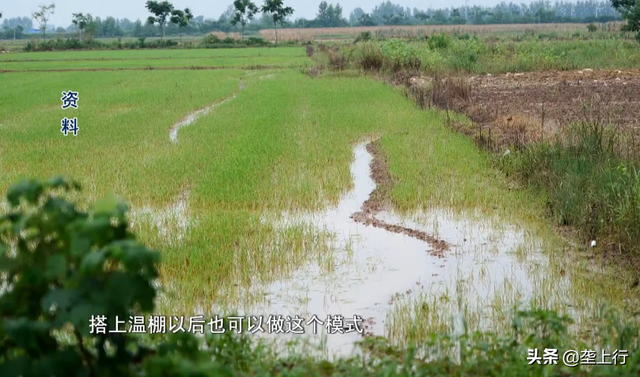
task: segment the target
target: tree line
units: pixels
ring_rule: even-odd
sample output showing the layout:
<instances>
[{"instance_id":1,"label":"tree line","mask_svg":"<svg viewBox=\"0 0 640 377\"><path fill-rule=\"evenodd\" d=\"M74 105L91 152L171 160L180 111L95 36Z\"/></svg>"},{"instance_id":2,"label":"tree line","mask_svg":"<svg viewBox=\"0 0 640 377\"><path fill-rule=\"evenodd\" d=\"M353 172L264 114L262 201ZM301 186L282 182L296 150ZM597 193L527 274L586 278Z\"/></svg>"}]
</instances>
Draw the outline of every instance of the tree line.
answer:
<instances>
[{"instance_id":1,"label":"tree line","mask_svg":"<svg viewBox=\"0 0 640 377\"><path fill-rule=\"evenodd\" d=\"M615 0L607 1L587 0L574 2L537 0L529 4L501 3L494 6L467 6L426 10L406 7L387 1L381 3L368 12L359 7L354 9L347 18L340 3L320 2L315 18L311 19L299 18L294 20L290 18L294 11L291 7L285 6L282 0L267 0L260 6L250 0L235 0L217 19L194 15L190 8L178 10L168 1L146 1L146 7L151 15L148 19L134 21L109 17L102 19L89 14L73 13L73 23L66 28L48 25L48 18L55 10L55 4L40 7L31 17L20 17L3 20L0 36L5 39L18 39L25 36L25 31L33 29L33 19L38 23L38 28L46 38L46 32L55 32L59 34L77 34L79 38L122 37L164 37L168 35L202 35L212 32L240 32L242 38L247 32L254 33L262 29L273 28L277 30L278 26L298 28L397 25L498 24L521 23L605 22L624 19L629 20L629 29L638 31L639 5L637 0Z\"/></svg>"},{"instance_id":2,"label":"tree line","mask_svg":"<svg viewBox=\"0 0 640 377\"><path fill-rule=\"evenodd\" d=\"M284 26L288 24L287 18L293 14L293 8L284 5L283 0L267 0L259 7L250 0L235 0L217 20L206 19L202 16L195 17L189 8L183 10L177 9L168 1L146 1L145 7L152 14L143 22L139 19L133 22L126 18L119 20L113 17L107 17L104 21L99 17L95 17L90 14L72 13L72 24L66 28L56 27L47 23L55 11L55 3L48 5L40 5L37 11L32 13L31 18L21 17L3 20L2 27L4 31L0 33L0 37L8 39L17 39L25 36L25 31L33 28L32 19L36 21L43 38L46 39L47 32L55 32L59 34L75 34L80 39L88 39L100 37L118 37L127 36L142 37L159 36L163 38L167 35L177 35L181 37L183 33L195 35L200 35L215 31L231 32L239 28L243 36L248 23L254 20L258 14L262 15L258 29L271 28L276 29L276 44L278 25Z\"/></svg>"},{"instance_id":3,"label":"tree line","mask_svg":"<svg viewBox=\"0 0 640 377\"><path fill-rule=\"evenodd\" d=\"M319 6L316 17L312 20L298 19L293 23L298 27L336 27L359 26L400 25L414 25L431 24L435 25L458 24L498 24L521 23L604 22L622 19L620 14L609 2L592 0L578 1L574 3L561 1L553 3L543 0L538 0L527 4L520 4L503 2L494 6L466 6L455 8L431 9L425 10L406 7L387 1L375 6L371 12L366 12L360 7L355 8L347 19L343 14L343 10L339 3L333 4L322 1Z\"/></svg>"}]
</instances>

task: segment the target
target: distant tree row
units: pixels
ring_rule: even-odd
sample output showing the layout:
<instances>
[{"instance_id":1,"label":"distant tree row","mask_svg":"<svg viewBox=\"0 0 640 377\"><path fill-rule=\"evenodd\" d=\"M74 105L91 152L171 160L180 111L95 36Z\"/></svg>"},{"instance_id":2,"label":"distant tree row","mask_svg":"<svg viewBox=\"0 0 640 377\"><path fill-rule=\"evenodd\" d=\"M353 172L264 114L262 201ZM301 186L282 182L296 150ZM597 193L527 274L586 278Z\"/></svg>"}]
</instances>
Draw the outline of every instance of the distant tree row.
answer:
<instances>
[{"instance_id":1,"label":"distant tree row","mask_svg":"<svg viewBox=\"0 0 640 377\"><path fill-rule=\"evenodd\" d=\"M168 1L156 1L150 0L146 2L146 8L151 14L144 24L139 19L132 23L129 19L118 20L112 17L108 17L103 21L98 17L94 17L90 14L72 13L72 25L65 29L60 27L54 31L58 33L77 33L77 38L116 37L127 35L136 37L159 36L163 38L168 34L178 34L181 38L183 33L192 34L205 34L212 31L221 31L230 32L234 27L239 27L243 37L247 25L261 12L260 28L271 27L275 29L277 42L277 29L278 25L284 26L288 23L287 18L293 14L293 8L284 5L283 0L267 0L259 7L250 0L235 0L220 17L217 21L213 20L205 20L203 16L195 17L189 8L183 10L175 9L174 5ZM25 17L5 20L2 25L5 33L0 33L0 37L7 38L21 38L25 29L31 31L33 27L31 19ZM55 12L55 3L48 5L40 5L38 10L32 13L32 17L38 24L43 38L46 39L46 32L53 27L47 23L50 17Z\"/></svg>"},{"instance_id":2,"label":"distant tree row","mask_svg":"<svg viewBox=\"0 0 640 377\"><path fill-rule=\"evenodd\" d=\"M347 19L340 4L321 1L315 18L310 20L302 18L291 20L293 9L284 5L282 0L266 0L260 7L250 0L236 0L216 19L194 16L190 9L178 10L168 1L146 1L146 8L152 14L146 21L95 17L90 14L75 13L71 26L65 28L48 25L48 19L55 9L55 4L43 5L29 17L5 19L1 25L0 37L6 39L20 38L33 29L35 20L44 38L48 32L76 34L80 38L120 37L124 36L143 37L174 35L201 35L216 31L226 32L239 31L243 38L246 32L254 33L262 29L273 28L277 30L278 26L305 28L310 27L374 26L378 25L463 24L553 23L572 22L604 22L625 19L629 20L629 30L638 30L640 26L638 0L616 0L606 1L588 0L575 2L536 0L527 5L503 2L493 7L473 6L424 10L406 7L387 1L381 3L368 12L359 7L354 9Z\"/></svg>"},{"instance_id":3,"label":"distant tree row","mask_svg":"<svg viewBox=\"0 0 640 377\"><path fill-rule=\"evenodd\" d=\"M329 4L325 1L321 1L315 20L298 19L293 23L297 27L328 27L351 26L406 25L434 24L438 25L451 24L498 24L521 23L551 23L574 22L604 22L621 19L621 14L607 1L596 1L558 2L552 3L548 1L538 0L529 4L501 3L493 7L467 6L456 8L432 9L424 10L406 7L387 1L375 6L371 12L367 13L361 8L355 8L350 14L348 19L343 16L340 4ZM613 0L633 2L637 0Z\"/></svg>"}]
</instances>

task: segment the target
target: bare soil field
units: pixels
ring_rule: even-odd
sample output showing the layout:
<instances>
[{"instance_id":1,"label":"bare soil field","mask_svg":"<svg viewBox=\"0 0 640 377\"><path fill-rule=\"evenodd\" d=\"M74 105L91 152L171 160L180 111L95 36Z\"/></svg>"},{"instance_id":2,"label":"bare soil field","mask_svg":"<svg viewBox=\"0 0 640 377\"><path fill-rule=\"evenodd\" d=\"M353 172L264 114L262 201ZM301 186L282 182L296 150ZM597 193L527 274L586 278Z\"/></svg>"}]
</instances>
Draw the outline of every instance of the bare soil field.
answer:
<instances>
[{"instance_id":1,"label":"bare soil field","mask_svg":"<svg viewBox=\"0 0 640 377\"><path fill-rule=\"evenodd\" d=\"M640 69L626 70L597 71L586 69L575 71L557 71L518 73L509 73L502 75L470 76L459 78L439 79L451 82L441 90L448 91L445 104L440 106L465 113L475 123L470 127L461 128L464 133L473 134L492 132L491 138L497 147L515 142L527 143L557 134L564 126L577 121L602 122L621 127L631 134L637 136L640 125ZM424 86L433 79L413 77L410 81L412 85Z\"/></svg>"}]
</instances>

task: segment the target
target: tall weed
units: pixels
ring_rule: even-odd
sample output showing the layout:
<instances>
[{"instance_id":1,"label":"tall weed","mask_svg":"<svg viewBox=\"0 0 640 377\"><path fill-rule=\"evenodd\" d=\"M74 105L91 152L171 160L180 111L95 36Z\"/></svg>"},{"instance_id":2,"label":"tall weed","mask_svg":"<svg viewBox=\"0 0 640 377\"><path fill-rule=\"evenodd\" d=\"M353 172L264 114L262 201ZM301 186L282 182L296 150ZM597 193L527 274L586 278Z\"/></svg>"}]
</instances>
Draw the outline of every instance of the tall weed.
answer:
<instances>
[{"instance_id":1,"label":"tall weed","mask_svg":"<svg viewBox=\"0 0 640 377\"><path fill-rule=\"evenodd\" d=\"M514 156L512 161L506 163L506 171L514 173L527 183L535 188L544 189L547 194L551 214L559 224L573 226L580 230L585 238L600 240L600 244L606 249L629 252L637 256L640 251L640 183L640 165L633 161L619 156L615 147L620 132L603 123L585 121L572 125L564 138L553 143L535 144Z\"/></svg>"}]
</instances>

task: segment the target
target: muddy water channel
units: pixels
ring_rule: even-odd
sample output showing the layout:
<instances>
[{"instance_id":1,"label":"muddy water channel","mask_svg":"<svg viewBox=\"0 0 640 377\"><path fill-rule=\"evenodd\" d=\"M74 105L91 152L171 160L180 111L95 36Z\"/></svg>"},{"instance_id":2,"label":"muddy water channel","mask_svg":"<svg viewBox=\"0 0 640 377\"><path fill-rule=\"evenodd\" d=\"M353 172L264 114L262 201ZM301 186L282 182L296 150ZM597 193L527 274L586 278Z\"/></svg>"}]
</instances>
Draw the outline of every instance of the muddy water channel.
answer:
<instances>
[{"instance_id":1,"label":"muddy water channel","mask_svg":"<svg viewBox=\"0 0 640 377\"><path fill-rule=\"evenodd\" d=\"M354 147L354 158L351 168L353 188L342 197L338 205L321 213L287 214L278 225L282 227L311 223L316 229L332 232L331 252L320 260L311 262L285 278L262 287L252 287L253 298L257 288L264 296L264 300L238 303L237 311L244 315L265 316L265 320L270 315L299 316L305 319L306 336L282 334L261 335L279 342L295 337L326 346L325 352L331 355L350 353L363 335L356 332L327 335L327 329L321 326L315 335L313 323L307 323L314 315L324 321L328 316L340 314L347 319L357 315L362 317L364 330L367 335L387 336L393 341L404 343L409 325L413 323L428 329L444 329L455 332L461 331L463 319L472 328L490 328L503 323L506 327L514 304L527 304L532 301L566 307L570 284L567 277L549 279L549 258L542 255L540 240L527 235L525 230L507 222L473 214L457 215L443 210L420 213L404 218L390 211L368 209L366 204L377 185L371 175L373 156L367 149L367 142Z\"/></svg>"}]
</instances>

